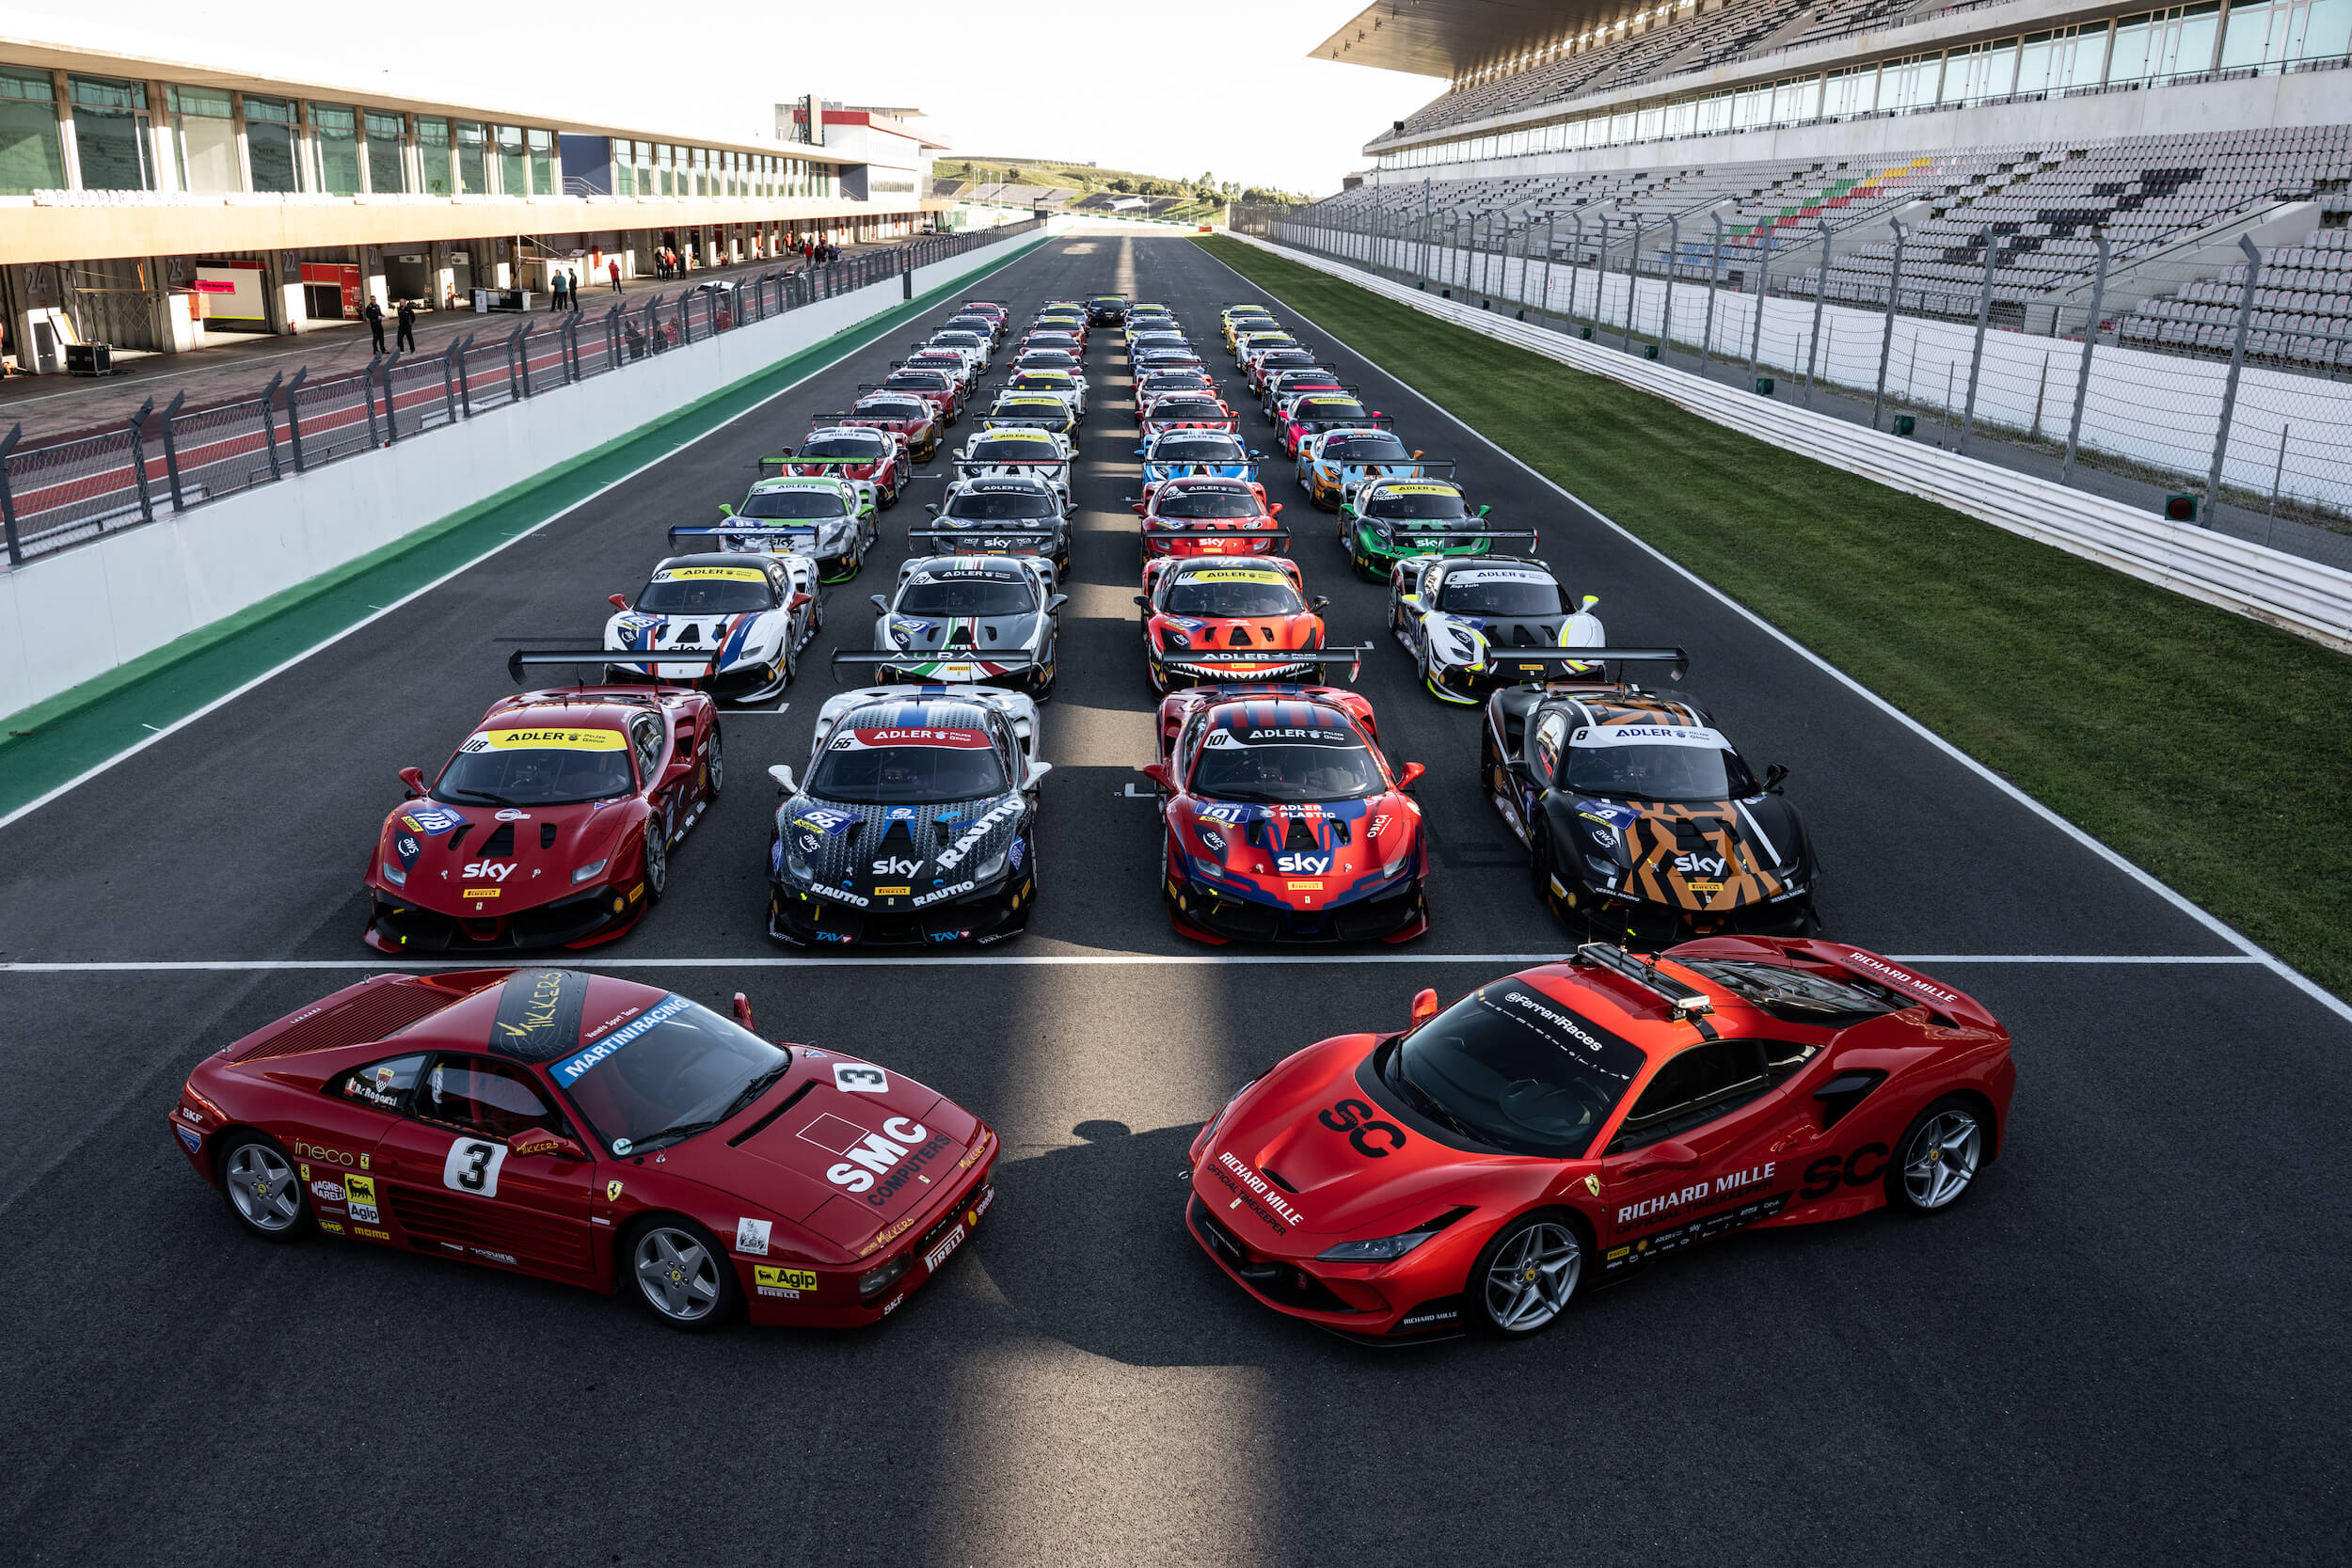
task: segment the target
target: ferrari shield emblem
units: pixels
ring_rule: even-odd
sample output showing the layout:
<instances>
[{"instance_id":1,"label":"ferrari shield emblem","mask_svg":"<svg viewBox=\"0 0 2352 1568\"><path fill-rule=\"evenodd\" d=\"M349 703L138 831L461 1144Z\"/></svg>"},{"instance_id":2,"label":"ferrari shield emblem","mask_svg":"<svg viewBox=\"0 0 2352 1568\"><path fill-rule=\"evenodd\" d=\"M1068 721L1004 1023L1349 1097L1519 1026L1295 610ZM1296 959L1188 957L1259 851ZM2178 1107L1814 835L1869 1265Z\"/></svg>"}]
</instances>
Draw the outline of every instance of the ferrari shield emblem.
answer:
<instances>
[{"instance_id":1,"label":"ferrari shield emblem","mask_svg":"<svg viewBox=\"0 0 2352 1568\"><path fill-rule=\"evenodd\" d=\"M1601 1184L1597 1176L1588 1174L1584 1179L1584 1183L1590 1196L1597 1197L1601 1194Z\"/></svg>"},{"instance_id":2,"label":"ferrari shield emblem","mask_svg":"<svg viewBox=\"0 0 2352 1568\"><path fill-rule=\"evenodd\" d=\"M607 1181L605 1192L608 1202L617 1201L623 1193L623 1181L616 1180Z\"/></svg>"}]
</instances>

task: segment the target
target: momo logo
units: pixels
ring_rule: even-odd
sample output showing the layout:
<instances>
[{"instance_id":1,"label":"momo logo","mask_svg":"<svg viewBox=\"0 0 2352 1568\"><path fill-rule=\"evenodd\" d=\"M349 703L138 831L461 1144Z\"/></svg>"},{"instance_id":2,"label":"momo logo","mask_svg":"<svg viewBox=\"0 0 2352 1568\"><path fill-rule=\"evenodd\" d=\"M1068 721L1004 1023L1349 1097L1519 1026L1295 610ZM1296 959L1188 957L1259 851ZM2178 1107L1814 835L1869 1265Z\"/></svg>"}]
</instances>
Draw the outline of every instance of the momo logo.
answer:
<instances>
[{"instance_id":1,"label":"momo logo","mask_svg":"<svg viewBox=\"0 0 2352 1568\"><path fill-rule=\"evenodd\" d=\"M890 1117L878 1133L835 1116L825 1113L799 1131L799 1138L845 1158L826 1171L827 1181L856 1194L875 1193L866 1201L881 1205L922 1165L939 1154L949 1143L945 1134L933 1135L924 1125L905 1117ZM881 1191L875 1194L878 1177L884 1178Z\"/></svg>"},{"instance_id":2,"label":"momo logo","mask_svg":"<svg viewBox=\"0 0 2352 1568\"><path fill-rule=\"evenodd\" d=\"M1278 857L1276 863L1278 871L1287 874L1307 875L1323 875L1331 869L1334 857L1329 854L1286 853Z\"/></svg>"},{"instance_id":3,"label":"momo logo","mask_svg":"<svg viewBox=\"0 0 2352 1568\"><path fill-rule=\"evenodd\" d=\"M1353 1148L1360 1154L1373 1158L1385 1158L1391 1152L1404 1147L1407 1136L1392 1122L1379 1118L1374 1108L1360 1100L1345 1099L1320 1113L1318 1120L1332 1132L1346 1133Z\"/></svg>"},{"instance_id":4,"label":"momo logo","mask_svg":"<svg viewBox=\"0 0 2352 1568\"><path fill-rule=\"evenodd\" d=\"M922 862L894 858L885 858L873 861L870 867L872 874L878 877L911 878L921 869Z\"/></svg>"},{"instance_id":5,"label":"momo logo","mask_svg":"<svg viewBox=\"0 0 2352 1568\"><path fill-rule=\"evenodd\" d=\"M1676 856L1673 868L1679 873L1696 873L1710 877L1720 877L1726 868L1727 862L1722 857L1687 853Z\"/></svg>"},{"instance_id":6,"label":"momo logo","mask_svg":"<svg viewBox=\"0 0 2352 1568\"><path fill-rule=\"evenodd\" d=\"M476 861L467 863L461 874L467 880L486 879L493 882L501 882L514 871L516 863L509 862Z\"/></svg>"}]
</instances>

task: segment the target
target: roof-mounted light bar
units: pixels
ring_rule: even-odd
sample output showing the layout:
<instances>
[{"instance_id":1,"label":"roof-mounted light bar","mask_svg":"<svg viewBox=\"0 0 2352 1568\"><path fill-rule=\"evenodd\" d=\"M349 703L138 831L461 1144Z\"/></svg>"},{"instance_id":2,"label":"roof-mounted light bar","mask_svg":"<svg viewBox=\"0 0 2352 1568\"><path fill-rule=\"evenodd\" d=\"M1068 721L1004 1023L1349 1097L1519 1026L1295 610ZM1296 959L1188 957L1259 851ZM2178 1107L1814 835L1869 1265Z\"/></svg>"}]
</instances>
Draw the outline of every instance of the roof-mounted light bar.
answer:
<instances>
[{"instance_id":1,"label":"roof-mounted light bar","mask_svg":"<svg viewBox=\"0 0 2352 1568\"><path fill-rule=\"evenodd\" d=\"M1666 1000L1677 1021L1713 1011L1713 1000L1703 992L1693 991L1671 979L1654 966L1631 956L1620 947L1597 942L1581 944L1577 950L1577 959L1608 969Z\"/></svg>"}]
</instances>

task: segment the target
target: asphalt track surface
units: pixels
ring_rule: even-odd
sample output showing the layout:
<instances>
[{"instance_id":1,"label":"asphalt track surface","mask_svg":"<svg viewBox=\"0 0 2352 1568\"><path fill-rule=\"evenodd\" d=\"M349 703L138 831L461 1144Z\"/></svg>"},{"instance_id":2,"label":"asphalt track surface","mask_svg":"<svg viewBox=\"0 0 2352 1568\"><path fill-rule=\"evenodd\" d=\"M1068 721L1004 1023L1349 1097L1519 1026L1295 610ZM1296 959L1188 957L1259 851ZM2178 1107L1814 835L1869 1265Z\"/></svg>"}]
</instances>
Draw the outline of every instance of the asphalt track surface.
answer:
<instances>
[{"instance_id":1,"label":"asphalt track surface","mask_svg":"<svg viewBox=\"0 0 2352 1568\"><path fill-rule=\"evenodd\" d=\"M1983 997L2012 1029L2022 1075L2007 1153L1955 1212L1745 1235L1664 1262L1528 1342L1363 1352L1275 1316L1214 1271L1181 1227L1179 1173L1190 1134L1243 1077L1323 1035L1400 1023L1419 986L1454 995L1510 966L1474 956L1557 952L1508 833L1475 791L1475 717L1422 695L1382 626L1383 594L1346 573L1327 516L1277 488L1336 640L1379 641L1362 674L1393 759L1427 762L1434 932L1358 963L1211 959L1169 935L1155 894L1156 821L1135 769L1152 754L1135 608L1132 425L1100 334L1059 689L1044 712L1047 876L1036 933L979 963L783 963L762 936L769 763L802 764L828 676L809 662L782 712L726 717L729 793L673 857L670 898L628 940L580 958L715 1002L744 989L767 1032L866 1053L988 1116L1008 1142L996 1210L960 1260L874 1330L673 1335L625 1301L375 1249L247 1242L159 1124L196 1057L369 970L358 874L403 764L435 765L506 682L507 649L586 639L663 551L663 530L739 497L755 463L877 374L898 341L868 350L0 830L0 961L124 967L0 970L0 1215L19 1262L0 1319L9 1347L0 1559L13 1562L245 1561L1405 1563L2343 1560L2347 1224L2345 1024L2179 910L1310 328L1303 335L1509 522L1534 520L1574 591L1597 593L1613 641L1685 644L1694 691L1756 762L1786 761L1822 852L1828 927ZM1051 244L986 284L1023 322L1039 299L1116 290L1171 302L1216 368L1216 309L1251 291L1188 242L1085 233ZM921 492L885 518L889 553L829 596L823 647L865 645Z\"/></svg>"}]
</instances>

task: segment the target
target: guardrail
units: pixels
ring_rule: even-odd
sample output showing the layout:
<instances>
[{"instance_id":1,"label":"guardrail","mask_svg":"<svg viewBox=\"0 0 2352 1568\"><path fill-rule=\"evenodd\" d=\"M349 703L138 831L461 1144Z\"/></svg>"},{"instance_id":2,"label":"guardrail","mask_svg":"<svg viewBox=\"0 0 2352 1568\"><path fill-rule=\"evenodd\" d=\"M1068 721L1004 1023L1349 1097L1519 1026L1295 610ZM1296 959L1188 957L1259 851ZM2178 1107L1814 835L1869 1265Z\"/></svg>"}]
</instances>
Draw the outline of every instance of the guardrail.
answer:
<instances>
[{"instance_id":1,"label":"guardrail","mask_svg":"<svg viewBox=\"0 0 2352 1568\"><path fill-rule=\"evenodd\" d=\"M0 439L0 527L10 569L41 555L481 416L501 406L893 277L912 278L915 270L1034 230L1039 219L855 252L834 262L722 283L692 283L639 304L530 320L494 338L469 332L433 354L375 355L364 368L311 382L307 366L257 389L191 406L183 391L158 411L153 398L120 424L24 445L20 424Z\"/></svg>"},{"instance_id":2,"label":"guardrail","mask_svg":"<svg viewBox=\"0 0 2352 1568\"><path fill-rule=\"evenodd\" d=\"M2129 505L1795 406L1743 393L1694 374L1602 349L1544 327L1424 293L1352 266L1251 236L1236 234L1244 242L1440 319L1575 368L1662 397L1693 414L2187 596L2275 626L2341 652L2352 653L2352 575L2291 554L2150 515Z\"/></svg>"}]
</instances>

